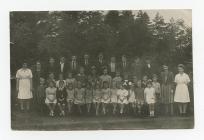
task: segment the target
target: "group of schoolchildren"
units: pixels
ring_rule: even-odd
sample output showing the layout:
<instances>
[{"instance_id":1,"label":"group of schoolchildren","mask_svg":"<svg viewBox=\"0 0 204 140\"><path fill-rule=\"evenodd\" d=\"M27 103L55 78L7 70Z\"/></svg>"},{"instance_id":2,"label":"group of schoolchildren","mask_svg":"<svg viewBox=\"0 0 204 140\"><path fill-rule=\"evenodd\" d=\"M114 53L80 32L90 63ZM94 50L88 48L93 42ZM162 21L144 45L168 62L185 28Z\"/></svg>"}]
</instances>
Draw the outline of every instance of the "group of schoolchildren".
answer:
<instances>
[{"instance_id":1,"label":"group of schoolchildren","mask_svg":"<svg viewBox=\"0 0 204 140\"><path fill-rule=\"evenodd\" d=\"M53 116L57 115L62 116L68 116L77 113L81 115L85 114L90 115L97 115L95 116L111 114L116 115L120 114L121 115L127 114L141 116L147 116L154 117L155 115L156 104L159 99L160 93L160 85L157 81L157 76L155 73L150 80L146 75L141 80L133 76L131 79L127 76L122 77L119 71L116 72L115 77L111 78L107 72L107 68L103 68L103 75L99 76L94 81L93 78L85 75L82 67L79 74L74 77L72 72L68 72L67 77L60 73L58 80L55 80L54 74L52 73L49 74L48 79L40 78L40 83L38 87L36 92L38 109L43 112L42 107L45 103L48 109L49 116ZM95 69L94 65L91 69Z\"/></svg>"}]
</instances>

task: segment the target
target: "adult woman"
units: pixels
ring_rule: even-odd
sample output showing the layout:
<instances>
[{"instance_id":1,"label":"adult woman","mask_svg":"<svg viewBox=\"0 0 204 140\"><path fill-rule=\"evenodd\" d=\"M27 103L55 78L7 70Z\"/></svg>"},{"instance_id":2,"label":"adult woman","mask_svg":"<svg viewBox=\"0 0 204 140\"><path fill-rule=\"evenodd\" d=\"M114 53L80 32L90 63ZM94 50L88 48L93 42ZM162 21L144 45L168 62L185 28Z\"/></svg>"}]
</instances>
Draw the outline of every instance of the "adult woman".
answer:
<instances>
[{"instance_id":1,"label":"adult woman","mask_svg":"<svg viewBox=\"0 0 204 140\"><path fill-rule=\"evenodd\" d=\"M191 102L190 101L189 93L188 88L188 84L190 81L190 80L189 76L185 73L184 72L184 66L183 64L179 64L178 67L178 72L179 72L175 77L175 83L177 84L175 92L174 101L174 102L178 103L179 112L181 116L185 116L186 114L187 107L187 103Z\"/></svg>"},{"instance_id":2,"label":"adult woman","mask_svg":"<svg viewBox=\"0 0 204 140\"><path fill-rule=\"evenodd\" d=\"M17 97L19 100L20 106L20 110L23 111L25 110L28 111L30 110L30 99L34 98L33 97L32 92L33 89L32 84L32 73L30 69L28 67L27 69L27 64L25 61L22 66L22 68L17 71L16 76L17 81L16 84L16 88L18 95L18 97Z\"/></svg>"},{"instance_id":3,"label":"adult woman","mask_svg":"<svg viewBox=\"0 0 204 140\"><path fill-rule=\"evenodd\" d=\"M174 80L173 73L168 70L168 66L164 65L163 66L163 71L161 73L161 96L160 100L163 107L163 111L165 115L173 115L173 104L174 100L173 85Z\"/></svg>"}]
</instances>

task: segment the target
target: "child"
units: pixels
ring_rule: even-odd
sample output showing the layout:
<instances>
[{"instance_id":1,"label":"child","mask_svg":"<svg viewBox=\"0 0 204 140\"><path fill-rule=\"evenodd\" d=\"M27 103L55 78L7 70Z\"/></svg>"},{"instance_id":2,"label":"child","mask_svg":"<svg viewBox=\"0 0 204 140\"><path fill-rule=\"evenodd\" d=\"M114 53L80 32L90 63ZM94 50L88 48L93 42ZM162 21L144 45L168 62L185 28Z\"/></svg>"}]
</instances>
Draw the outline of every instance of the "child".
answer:
<instances>
[{"instance_id":1,"label":"child","mask_svg":"<svg viewBox=\"0 0 204 140\"><path fill-rule=\"evenodd\" d=\"M149 80L147 83L147 86L144 91L145 100L148 105L149 109L149 113L150 117L154 117L155 101L156 103L155 99L156 100L155 94L155 90L152 86L152 81Z\"/></svg>"},{"instance_id":2,"label":"child","mask_svg":"<svg viewBox=\"0 0 204 140\"><path fill-rule=\"evenodd\" d=\"M59 79L60 80L56 81L56 85L57 89L59 86L59 82L62 82L63 83L62 87L63 85L63 89L66 85L66 81L64 80L63 79L63 74L61 72L59 75Z\"/></svg>"},{"instance_id":3,"label":"child","mask_svg":"<svg viewBox=\"0 0 204 140\"><path fill-rule=\"evenodd\" d=\"M98 82L96 82L95 89L93 91L93 102L95 106L96 112L96 116L100 115L99 114L99 109L101 101L102 95L102 91L100 87L100 83Z\"/></svg>"},{"instance_id":4,"label":"child","mask_svg":"<svg viewBox=\"0 0 204 140\"><path fill-rule=\"evenodd\" d=\"M133 83L130 84L129 97L128 102L129 102L131 109L132 109L134 114L135 114L136 110L136 104L135 91L135 87Z\"/></svg>"},{"instance_id":5,"label":"child","mask_svg":"<svg viewBox=\"0 0 204 140\"><path fill-rule=\"evenodd\" d=\"M142 81L142 87L145 88L147 87L148 78L147 75L144 75Z\"/></svg>"},{"instance_id":6,"label":"child","mask_svg":"<svg viewBox=\"0 0 204 140\"><path fill-rule=\"evenodd\" d=\"M152 85L155 90L156 100L156 105L155 103L156 107L156 113L159 114L159 102L161 94L161 91L160 84L161 83L157 82L157 75L155 74L153 74L153 80Z\"/></svg>"},{"instance_id":7,"label":"child","mask_svg":"<svg viewBox=\"0 0 204 140\"><path fill-rule=\"evenodd\" d=\"M122 76L121 78L120 73L119 71L116 71L116 75L113 79L112 81L112 85L116 84L115 85L115 86L119 84L121 84L122 80Z\"/></svg>"},{"instance_id":8,"label":"child","mask_svg":"<svg viewBox=\"0 0 204 140\"><path fill-rule=\"evenodd\" d=\"M57 101L56 96L56 88L53 86L55 86L55 82L54 81L50 81L48 89L47 87L46 89L45 93L46 91L46 96L45 103L48 107L50 112L49 115L53 117L54 116L54 112Z\"/></svg>"},{"instance_id":9,"label":"child","mask_svg":"<svg viewBox=\"0 0 204 140\"><path fill-rule=\"evenodd\" d=\"M117 91L118 89L117 88L119 84L115 83L112 85L111 94L111 103L113 107L113 112L112 112L114 116L116 114L117 102Z\"/></svg>"},{"instance_id":10,"label":"child","mask_svg":"<svg viewBox=\"0 0 204 140\"><path fill-rule=\"evenodd\" d=\"M132 79L132 82L135 84L133 85L137 85L138 78L136 78L138 77L134 75Z\"/></svg>"},{"instance_id":11,"label":"child","mask_svg":"<svg viewBox=\"0 0 204 140\"><path fill-rule=\"evenodd\" d=\"M54 82L54 86L56 86L56 82L55 78L54 73L50 73L47 80L47 86L49 86L49 84L52 80Z\"/></svg>"},{"instance_id":12,"label":"child","mask_svg":"<svg viewBox=\"0 0 204 140\"><path fill-rule=\"evenodd\" d=\"M128 74L126 73L124 76L123 82L123 86L127 91L129 88L129 86L130 82Z\"/></svg>"},{"instance_id":13,"label":"child","mask_svg":"<svg viewBox=\"0 0 204 140\"><path fill-rule=\"evenodd\" d=\"M66 88L67 97L67 101L68 111L69 114L72 113L72 109L74 101L74 95L75 93L73 83L69 83Z\"/></svg>"},{"instance_id":14,"label":"child","mask_svg":"<svg viewBox=\"0 0 204 140\"><path fill-rule=\"evenodd\" d=\"M72 72L68 72L68 76L66 80L64 81L66 81L66 85L72 84L73 88L75 88L76 80L73 76Z\"/></svg>"},{"instance_id":15,"label":"child","mask_svg":"<svg viewBox=\"0 0 204 140\"><path fill-rule=\"evenodd\" d=\"M141 116L143 114L142 110L144 103L144 88L142 86L142 81L140 80L137 81L137 86L135 90L136 98L137 107L138 111L138 115Z\"/></svg>"},{"instance_id":16,"label":"child","mask_svg":"<svg viewBox=\"0 0 204 140\"><path fill-rule=\"evenodd\" d=\"M45 79L44 78L40 78L40 84L37 88L36 96L37 110L38 111L40 111L38 112L42 114L43 113L43 109L45 97L45 90L46 88L45 83Z\"/></svg>"},{"instance_id":17,"label":"child","mask_svg":"<svg viewBox=\"0 0 204 140\"><path fill-rule=\"evenodd\" d=\"M74 102L77 106L80 114L82 114L82 107L85 102L85 97L84 99L85 95L85 90L86 89L82 88L82 84L79 80L77 83L77 88L75 90L75 101Z\"/></svg>"},{"instance_id":18,"label":"child","mask_svg":"<svg viewBox=\"0 0 204 140\"><path fill-rule=\"evenodd\" d=\"M106 115L107 111L107 106L110 102L110 92L109 83L106 81L104 81L103 84L102 94L102 98L101 103L102 101L103 114Z\"/></svg>"},{"instance_id":19,"label":"child","mask_svg":"<svg viewBox=\"0 0 204 140\"><path fill-rule=\"evenodd\" d=\"M84 67L80 67L79 72L76 76L76 80L81 82L82 87L85 87L86 85L87 79L87 75L86 77Z\"/></svg>"},{"instance_id":20,"label":"child","mask_svg":"<svg viewBox=\"0 0 204 140\"><path fill-rule=\"evenodd\" d=\"M123 87L126 85L121 85L119 90L117 92L118 99L118 103L120 106L120 113L121 115L125 112L124 111L125 104L128 104L127 95L128 97L128 91Z\"/></svg>"},{"instance_id":21,"label":"child","mask_svg":"<svg viewBox=\"0 0 204 140\"><path fill-rule=\"evenodd\" d=\"M93 91L91 85L91 83L87 83L86 89L85 94L86 92L85 97L85 101L87 109L87 113L89 114L90 113L91 105L93 98Z\"/></svg>"},{"instance_id":22,"label":"child","mask_svg":"<svg viewBox=\"0 0 204 140\"><path fill-rule=\"evenodd\" d=\"M66 100L66 90L64 84L65 86L65 82L62 80L60 80L58 84L59 84L57 88L57 95L56 93L57 97L57 103L60 110L60 116L65 116L65 112Z\"/></svg>"}]
</instances>

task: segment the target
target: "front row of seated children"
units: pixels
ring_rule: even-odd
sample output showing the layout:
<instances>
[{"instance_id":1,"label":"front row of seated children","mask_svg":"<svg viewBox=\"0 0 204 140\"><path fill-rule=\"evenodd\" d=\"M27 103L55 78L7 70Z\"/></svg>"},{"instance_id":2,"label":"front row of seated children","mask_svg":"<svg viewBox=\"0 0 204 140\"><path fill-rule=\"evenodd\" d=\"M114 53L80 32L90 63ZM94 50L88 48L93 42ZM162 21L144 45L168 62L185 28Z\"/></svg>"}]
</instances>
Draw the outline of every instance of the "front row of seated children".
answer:
<instances>
[{"instance_id":1,"label":"front row of seated children","mask_svg":"<svg viewBox=\"0 0 204 140\"><path fill-rule=\"evenodd\" d=\"M116 83L112 85L112 88L109 88L108 82L104 81L101 89L101 85L98 81L93 88L91 83L87 83L85 89L80 81L76 81L76 87L71 83L65 85L65 81L61 80L58 82L58 86L55 87L56 83L51 80L48 87L45 90L46 95L45 99L45 103L48 107L50 116L55 116L55 109L57 105L59 112L59 116L65 116L65 112L70 115L74 111L73 107L76 106L79 113L82 114L85 107L86 113L90 114L91 110L94 110L96 117L100 114L106 115L110 111L114 116L118 111L122 115L129 110L134 114L143 115L143 108L145 104L148 105L149 114L150 118L155 116L154 109L155 111L156 95L156 91L154 87L153 89L152 81L149 81L145 84L147 85L145 89L142 86L142 81L140 80L137 81L136 85L130 82L130 88L126 89L126 85L122 84L118 84ZM43 87L44 81L41 77L40 82Z\"/></svg>"}]
</instances>

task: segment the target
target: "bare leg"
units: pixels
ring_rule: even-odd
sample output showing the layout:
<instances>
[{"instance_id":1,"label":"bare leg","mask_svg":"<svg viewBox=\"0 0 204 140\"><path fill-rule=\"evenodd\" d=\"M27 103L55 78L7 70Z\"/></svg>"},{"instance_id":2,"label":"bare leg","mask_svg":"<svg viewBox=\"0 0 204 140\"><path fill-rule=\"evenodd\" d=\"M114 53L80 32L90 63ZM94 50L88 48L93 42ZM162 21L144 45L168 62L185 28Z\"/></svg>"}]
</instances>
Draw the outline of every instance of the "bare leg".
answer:
<instances>
[{"instance_id":1,"label":"bare leg","mask_svg":"<svg viewBox=\"0 0 204 140\"><path fill-rule=\"evenodd\" d=\"M187 112L187 103L183 103L183 113L186 114Z\"/></svg>"},{"instance_id":2,"label":"bare leg","mask_svg":"<svg viewBox=\"0 0 204 140\"><path fill-rule=\"evenodd\" d=\"M173 117L174 113L174 108L173 103L170 103L170 115L172 115Z\"/></svg>"},{"instance_id":3,"label":"bare leg","mask_svg":"<svg viewBox=\"0 0 204 140\"><path fill-rule=\"evenodd\" d=\"M182 111L182 104L180 103L178 103L179 112L180 116L183 112Z\"/></svg>"},{"instance_id":4,"label":"bare leg","mask_svg":"<svg viewBox=\"0 0 204 140\"><path fill-rule=\"evenodd\" d=\"M20 110L23 111L24 111L24 102L21 100L19 100L20 106Z\"/></svg>"}]
</instances>

